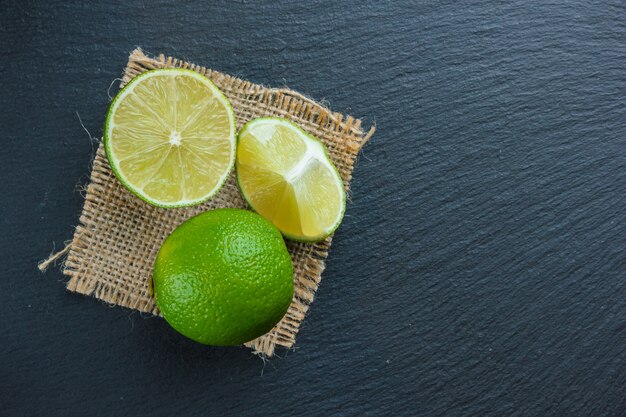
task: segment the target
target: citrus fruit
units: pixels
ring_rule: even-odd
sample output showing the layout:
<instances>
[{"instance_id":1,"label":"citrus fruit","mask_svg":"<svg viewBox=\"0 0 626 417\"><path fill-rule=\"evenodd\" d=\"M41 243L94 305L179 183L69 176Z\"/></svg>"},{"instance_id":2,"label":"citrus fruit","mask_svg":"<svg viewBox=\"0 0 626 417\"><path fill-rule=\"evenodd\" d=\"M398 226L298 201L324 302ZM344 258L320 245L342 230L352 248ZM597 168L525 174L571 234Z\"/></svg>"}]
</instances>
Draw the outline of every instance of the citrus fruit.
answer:
<instances>
[{"instance_id":1,"label":"citrus fruit","mask_svg":"<svg viewBox=\"0 0 626 417\"><path fill-rule=\"evenodd\" d=\"M238 345L258 337L269 331L285 314L293 296L293 268L290 256L280 232L268 221L257 214L249 211L229 208L209 211L191 218L176 228L164 242L157 255L153 273L153 287L157 304L166 321L176 330L187 337L201 343L213 345Z\"/></svg>"},{"instance_id":2,"label":"citrus fruit","mask_svg":"<svg viewBox=\"0 0 626 417\"><path fill-rule=\"evenodd\" d=\"M278 118L259 118L246 123L238 135L238 141L236 165L237 179L243 195L251 207L258 213L272 222L286 237L300 241L318 241L333 233L340 223L344 214L346 197L342 181L335 167L330 160L323 144L289 121Z\"/></svg>"},{"instance_id":3,"label":"citrus fruit","mask_svg":"<svg viewBox=\"0 0 626 417\"><path fill-rule=\"evenodd\" d=\"M133 193L147 202L160 207L179 207L197 204L208 199L218 191L226 180L234 162L235 146L235 119L231 105L221 91L207 78L191 70L171 68L148 71L136 77L121 90L111 104L107 115L104 132L104 144L107 157L115 174L122 184Z\"/></svg>"}]
</instances>

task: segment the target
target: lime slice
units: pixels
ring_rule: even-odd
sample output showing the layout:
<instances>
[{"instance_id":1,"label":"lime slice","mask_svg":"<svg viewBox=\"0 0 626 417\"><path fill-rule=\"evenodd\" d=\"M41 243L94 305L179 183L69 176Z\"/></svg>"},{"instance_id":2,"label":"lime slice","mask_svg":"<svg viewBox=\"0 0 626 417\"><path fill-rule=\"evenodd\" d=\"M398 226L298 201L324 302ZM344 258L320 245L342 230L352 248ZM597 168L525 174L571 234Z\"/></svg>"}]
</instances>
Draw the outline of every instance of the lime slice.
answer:
<instances>
[{"instance_id":1,"label":"lime slice","mask_svg":"<svg viewBox=\"0 0 626 417\"><path fill-rule=\"evenodd\" d=\"M104 143L107 156L114 173L123 185L140 198L153 205L169 208L194 205L204 201L217 193L226 180L234 162L235 152L235 119L230 103L220 90L207 78L191 70L177 69L157 69L139 75L121 90L112 103L108 111L104 132Z\"/></svg>"},{"instance_id":2,"label":"lime slice","mask_svg":"<svg viewBox=\"0 0 626 417\"><path fill-rule=\"evenodd\" d=\"M323 144L289 121L278 118L260 118L247 123L238 134L238 143L236 169L239 185L245 198L254 210L272 222L286 237L301 241L319 241L334 232L343 218L346 198L344 187L337 170L330 160Z\"/></svg>"}]
</instances>

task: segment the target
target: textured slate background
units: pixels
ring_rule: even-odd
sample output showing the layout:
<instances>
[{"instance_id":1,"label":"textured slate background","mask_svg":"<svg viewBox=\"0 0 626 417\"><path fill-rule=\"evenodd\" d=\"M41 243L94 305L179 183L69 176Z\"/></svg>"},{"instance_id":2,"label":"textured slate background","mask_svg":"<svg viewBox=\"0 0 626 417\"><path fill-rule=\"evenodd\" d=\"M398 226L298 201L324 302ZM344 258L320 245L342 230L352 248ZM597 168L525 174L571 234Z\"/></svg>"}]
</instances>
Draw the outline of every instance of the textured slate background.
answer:
<instances>
[{"instance_id":1,"label":"textured slate background","mask_svg":"<svg viewBox=\"0 0 626 417\"><path fill-rule=\"evenodd\" d=\"M115 4L2 0L0 4L1 86L0 212L3 265L0 282L0 415L242 415L427 415L617 416L626 414L626 75L626 10L622 1L519 2L279 2L126 1ZM300 334L296 350L265 363L242 348L206 348L179 337L163 322L66 292L58 268L42 276L35 264L70 237L83 201L78 188L88 180L88 167L95 147L81 127L76 112L94 137L101 134L111 81L120 75L130 50L137 45L152 53L165 52L270 86L288 86L329 103L333 109L376 122L379 130L359 160L346 220L338 232L318 296Z\"/></svg>"}]
</instances>

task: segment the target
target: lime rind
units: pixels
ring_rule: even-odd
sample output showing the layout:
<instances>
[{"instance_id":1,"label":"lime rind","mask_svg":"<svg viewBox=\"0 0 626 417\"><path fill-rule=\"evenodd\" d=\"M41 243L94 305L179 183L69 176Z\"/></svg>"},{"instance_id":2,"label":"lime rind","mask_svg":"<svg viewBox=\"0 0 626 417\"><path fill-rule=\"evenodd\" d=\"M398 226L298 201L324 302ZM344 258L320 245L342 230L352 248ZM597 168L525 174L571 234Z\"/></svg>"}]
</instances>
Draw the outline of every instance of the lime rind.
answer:
<instances>
[{"instance_id":1,"label":"lime rind","mask_svg":"<svg viewBox=\"0 0 626 417\"><path fill-rule=\"evenodd\" d=\"M150 70L136 76L125 86L120 90L111 103L108 110L104 127L103 141L105 153L114 174L123 186L140 199L154 206L162 208L177 208L197 205L211 199L222 189L234 167L236 155L236 125L234 113L231 103L221 90L208 78L194 71L181 68L163 68ZM185 74L193 77L201 81L210 88L215 95L225 107L230 121L230 130L229 141L231 145L230 156L228 166L214 188L208 193L200 198L169 203L156 200L134 187L121 171L118 166L110 142L110 135L113 124L113 116L122 99L130 93L144 79L168 73Z\"/></svg>"},{"instance_id":2,"label":"lime rind","mask_svg":"<svg viewBox=\"0 0 626 417\"><path fill-rule=\"evenodd\" d=\"M250 211L236 208L222 208L204 212L185 221L170 234L161 246L155 260L153 274L155 301L165 320L179 333L199 343L220 346L239 345L261 336L271 330L287 312L294 296L293 264L281 233L270 221ZM234 246L227 242L238 242Z\"/></svg>"},{"instance_id":3,"label":"lime rind","mask_svg":"<svg viewBox=\"0 0 626 417\"><path fill-rule=\"evenodd\" d=\"M327 165L336 176L337 181L341 184L340 190L341 196L341 211L335 223L321 234L314 236L300 236L291 234L279 229L284 236L289 239L297 242L308 243L313 243L321 241L333 234L337 230L341 223L345 214L347 197L343 181L336 166L332 162L327 149L323 143L317 138L308 133L295 123L286 119L278 117L263 117L261 118L256 118L244 124L237 134L237 147L238 149L241 136L246 133L248 129L256 123L265 122L269 122L281 124L295 129L305 138L319 145L323 151ZM261 215L255 208L241 183L238 167L238 161L236 158L235 165L235 173L239 190L251 209L255 212Z\"/></svg>"}]
</instances>

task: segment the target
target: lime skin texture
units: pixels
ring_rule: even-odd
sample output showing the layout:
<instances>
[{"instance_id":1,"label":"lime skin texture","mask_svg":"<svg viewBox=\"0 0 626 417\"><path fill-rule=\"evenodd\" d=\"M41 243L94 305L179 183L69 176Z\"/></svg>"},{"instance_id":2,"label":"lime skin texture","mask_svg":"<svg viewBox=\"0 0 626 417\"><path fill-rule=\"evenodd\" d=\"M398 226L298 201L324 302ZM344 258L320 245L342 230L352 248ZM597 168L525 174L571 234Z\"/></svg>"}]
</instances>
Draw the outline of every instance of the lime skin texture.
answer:
<instances>
[{"instance_id":1,"label":"lime skin texture","mask_svg":"<svg viewBox=\"0 0 626 417\"><path fill-rule=\"evenodd\" d=\"M246 210L227 208L205 212L189 219L173 231L163 244L156 258L153 274L153 287L157 304L166 321L181 334L202 344L224 346L242 344L263 335L273 328L285 314L293 298L293 265L280 231L270 222L257 214Z\"/></svg>"}]
</instances>

